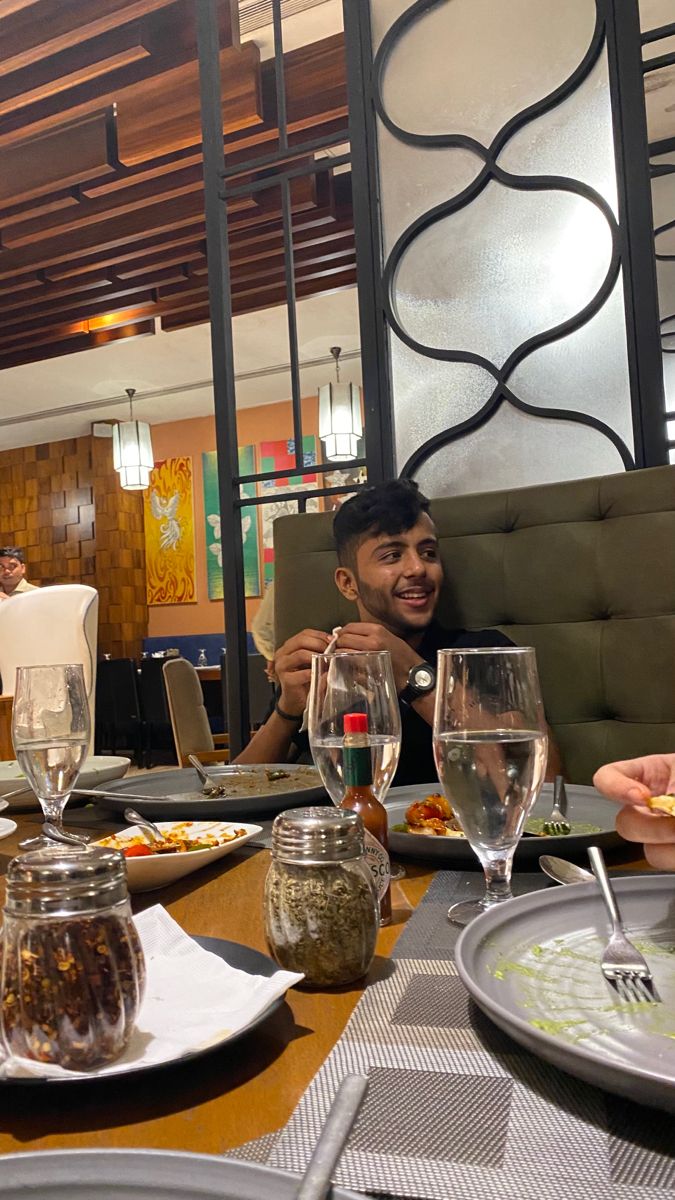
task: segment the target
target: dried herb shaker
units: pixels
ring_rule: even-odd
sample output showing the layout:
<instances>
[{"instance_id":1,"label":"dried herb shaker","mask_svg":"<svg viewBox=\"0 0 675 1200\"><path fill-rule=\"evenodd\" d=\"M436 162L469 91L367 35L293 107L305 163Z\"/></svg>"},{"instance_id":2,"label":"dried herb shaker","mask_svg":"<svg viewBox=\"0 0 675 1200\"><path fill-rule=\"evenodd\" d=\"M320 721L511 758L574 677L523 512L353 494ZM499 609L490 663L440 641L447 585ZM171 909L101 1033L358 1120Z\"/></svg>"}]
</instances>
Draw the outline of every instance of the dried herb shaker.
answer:
<instances>
[{"instance_id":1,"label":"dried herb shaker","mask_svg":"<svg viewBox=\"0 0 675 1200\"><path fill-rule=\"evenodd\" d=\"M273 827L272 860L265 884L264 912L267 941L277 962L286 969L304 973L306 985L318 987L340 986L353 982L367 972L374 954L379 922L379 910L376 892L364 852L364 826L357 813L326 807L313 807L288 810L276 816Z\"/></svg>"}]
</instances>

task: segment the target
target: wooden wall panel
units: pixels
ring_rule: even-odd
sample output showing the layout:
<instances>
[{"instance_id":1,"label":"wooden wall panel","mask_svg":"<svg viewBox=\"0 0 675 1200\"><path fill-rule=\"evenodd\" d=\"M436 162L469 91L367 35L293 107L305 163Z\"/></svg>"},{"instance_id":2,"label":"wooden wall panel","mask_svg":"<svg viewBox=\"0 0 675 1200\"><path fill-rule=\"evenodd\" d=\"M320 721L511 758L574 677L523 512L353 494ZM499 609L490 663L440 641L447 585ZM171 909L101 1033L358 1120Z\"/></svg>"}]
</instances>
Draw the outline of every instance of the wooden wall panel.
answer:
<instances>
[{"instance_id":1,"label":"wooden wall panel","mask_svg":"<svg viewBox=\"0 0 675 1200\"><path fill-rule=\"evenodd\" d=\"M84 437L0 452L0 543L24 548L28 581L41 585L79 582L96 588L99 593L99 655L105 652L118 656L139 656L148 621L146 599L142 493L123 492L112 464L111 441Z\"/></svg>"},{"instance_id":2,"label":"wooden wall panel","mask_svg":"<svg viewBox=\"0 0 675 1200\"><path fill-rule=\"evenodd\" d=\"M140 657L143 637L147 635L148 615L146 596L145 549L143 515L143 493L125 491L120 487L119 478L112 465L112 446L109 439L91 438L92 448L96 577L100 600L99 637L100 650L118 656Z\"/></svg>"}]
</instances>

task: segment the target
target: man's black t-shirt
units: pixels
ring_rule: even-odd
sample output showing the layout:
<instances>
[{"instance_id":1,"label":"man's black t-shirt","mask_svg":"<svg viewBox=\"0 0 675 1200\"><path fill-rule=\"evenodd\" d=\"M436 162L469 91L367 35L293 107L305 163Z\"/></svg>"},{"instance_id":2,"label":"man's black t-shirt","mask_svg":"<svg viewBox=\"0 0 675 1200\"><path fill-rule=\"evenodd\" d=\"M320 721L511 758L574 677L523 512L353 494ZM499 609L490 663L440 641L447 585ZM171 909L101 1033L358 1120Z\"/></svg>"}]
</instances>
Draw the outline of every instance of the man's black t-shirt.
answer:
<instances>
[{"instance_id":1,"label":"man's black t-shirt","mask_svg":"<svg viewBox=\"0 0 675 1200\"><path fill-rule=\"evenodd\" d=\"M438 784L432 746L432 726L412 707L400 701L402 729L401 751L398 768L393 781L393 786L430 783ZM434 621L426 630L418 651L421 657L436 667L437 650L455 648L472 648L513 645L512 641L504 634L494 629L471 631L461 629L447 630Z\"/></svg>"},{"instance_id":2,"label":"man's black t-shirt","mask_svg":"<svg viewBox=\"0 0 675 1200\"><path fill-rule=\"evenodd\" d=\"M400 701L402 736L399 764L393 782L393 786L428 783L438 785L438 778L433 757L431 725L410 706ZM419 648L419 655L435 667L438 649L510 646L514 644L507 636L495 629L471 631L460 629L448 630L433 621L426 630ZM310 762L311 756L307 734L303 732L296 732L293 740L300 759Z\"/></svg>"}]
</instances>

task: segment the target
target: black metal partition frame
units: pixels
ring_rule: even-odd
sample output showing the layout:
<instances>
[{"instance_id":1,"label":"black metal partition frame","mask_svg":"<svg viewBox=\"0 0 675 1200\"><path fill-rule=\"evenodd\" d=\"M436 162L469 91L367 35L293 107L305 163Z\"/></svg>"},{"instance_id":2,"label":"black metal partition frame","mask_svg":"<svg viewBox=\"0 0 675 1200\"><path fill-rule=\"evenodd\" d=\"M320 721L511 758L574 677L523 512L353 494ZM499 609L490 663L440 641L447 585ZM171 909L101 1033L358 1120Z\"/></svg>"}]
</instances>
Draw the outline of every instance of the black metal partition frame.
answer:
<instances>
[{"instance_id":1,"label":"black metal partition frame","mask_svg":"<svg viewBox=\"0 0 675 1200\"><path fill-rule=\"evenodd\" d=\"M272 0L276 107L278 132L277 149L225 167L221 104L221 85L216 0L195 0L200 74L209 295L222 540L224 555L223 586L228 663L227 682L228 729L233 757L247 743L250 729L249 710L245 597L241 508L270 503L268 496L241 497L242 484L286 478L308 472L303 459L303 437L290 180L309 175L320 175L352 161L350 152L317 160L316 153L347 142L354 145L354 131L363 140L364 122L351 120L330 134L314 138L289 137L286 110L281 0ZM227 207L230 200L276 186L280 188L295 460L295 469L242 475L239 471L235 381L233 361L232 301ZM365 406L365 458L311 465L311 473L321 475L343 468L366 467L370 483L393 474L393 455L385 361L379 338L384 337L383 325L377 331L371 296L375 248L363 245L371 234L366 214L373 198L365 196L358 206L360 221L355 233L358 265L358 285ZM301 492L275 490L274 501L296 499L300 512L305 511L307 499L355 491L355 484L338 487L319 487ZM357 60L347 67L350 87L357 86L360 64ZM359 54L354 38L346 37L348 56ZM359 147L357 161L364 162L364 151ZM233 178L246 176L246 182L237 184ZM360 168L356 188L362 184Z\"/></svg>"},{"instance_id":2,"label":"black metal partition frame","mask_svg":"<svg viewBox=\"0 0 675 1200\"><path fill-rule=\"evenodd\" d=\"M650 167L652 179L665 176L675 175L675 114L673 120L673 136L649 143ZM675 355L675 309L670 312L670 305L663 305L660 318L661 350L663 355ZM660 223L654 230L656 261L665 264L675 264L675 254L659 250L659 238L675 228L675 209L674 205L671 218ZM643 62L646 87L650 74L675 63L675 52L656 54ZM642 35L643 47L675 37L675 22L646 31ZM675 403L667 400L669 407L663 422L675 420ZM675 458L675 437L668 437L666 424L666 433L671 459ZM659 161L667 155L672 161ZM675 272L675 265L669 269Z\"/></svg>"},{"instance_id":3,"label":"black metal partition frame","mask_svg":"<svg viewBox=\"0 0 675 1200\"><path fill-rule=\"evenodd\" d=\"M414 0L398 15L374 54L370 28L370 0L344 0L346 29L359 31L363 92L358 108L366 127L362 143L368 159L362 172L370 185L355 193L355 219L378 231L377 175L377 118L400 142L422 148L457 147L470 150L483 160L483 167L473 182L461 192L417 217L401 234L386 258L375 262L374 311L387 328L379 335L378 353L384 354L388 327L416 354L445 361L474 363L494 377L494 389L485 404L470 417L434 435L420 445L401 467L402 475L414 475L436 450L485 426L505 403L538 419L564 420L591 427L611 441L627 469L667 462L659 347L658 313L639 24L637 0L595 0L596 26L586 56L564 84L508 121L488 147L469 136L449 132L441 134L413 133L400 127L388 113L383 95L383 78L390 55L411 26L445 0ZM470 205L492 179L521 190L557 188L586 198L603 213L610 229L613 247L608 273L596 296L576 316L553 329L543 330L514 349L502 367L473 352L428 347L410 335L398 318L395 291L396 273L405 253L415 238L439 219ZM509 382L518 365L535 349L575 331L595 315L608 298L622 268L635 455L615 430L588 412L529 405L520 399ZM533 119L564 101L586 78L606 45L608 56L619 201L619 221L601 194L579 180L544 175L524 176L504 171L498 157L512 135Z\"/></svg>"}]
</instances>

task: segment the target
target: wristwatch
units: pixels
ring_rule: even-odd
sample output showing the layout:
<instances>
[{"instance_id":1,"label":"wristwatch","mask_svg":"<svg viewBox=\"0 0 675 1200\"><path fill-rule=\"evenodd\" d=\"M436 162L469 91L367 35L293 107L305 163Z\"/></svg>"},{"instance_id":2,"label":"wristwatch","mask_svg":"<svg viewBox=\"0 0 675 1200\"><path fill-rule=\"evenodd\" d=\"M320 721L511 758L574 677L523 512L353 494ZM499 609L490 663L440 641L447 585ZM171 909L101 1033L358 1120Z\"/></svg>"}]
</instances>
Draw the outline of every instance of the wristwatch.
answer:
<instances>
[{"instance_id":1,"label":"wristwatch","mask_svg":"<svg viewBox=\"0 0 675 1200\"><path fill-rule=\"evenodd\" d=\"M426 662L422 662L413 666L408 673L407 683L399 697L405 703L410 704L433 691L436 686L436 670L432 665Z\"/></svg>"}]
</instances>

